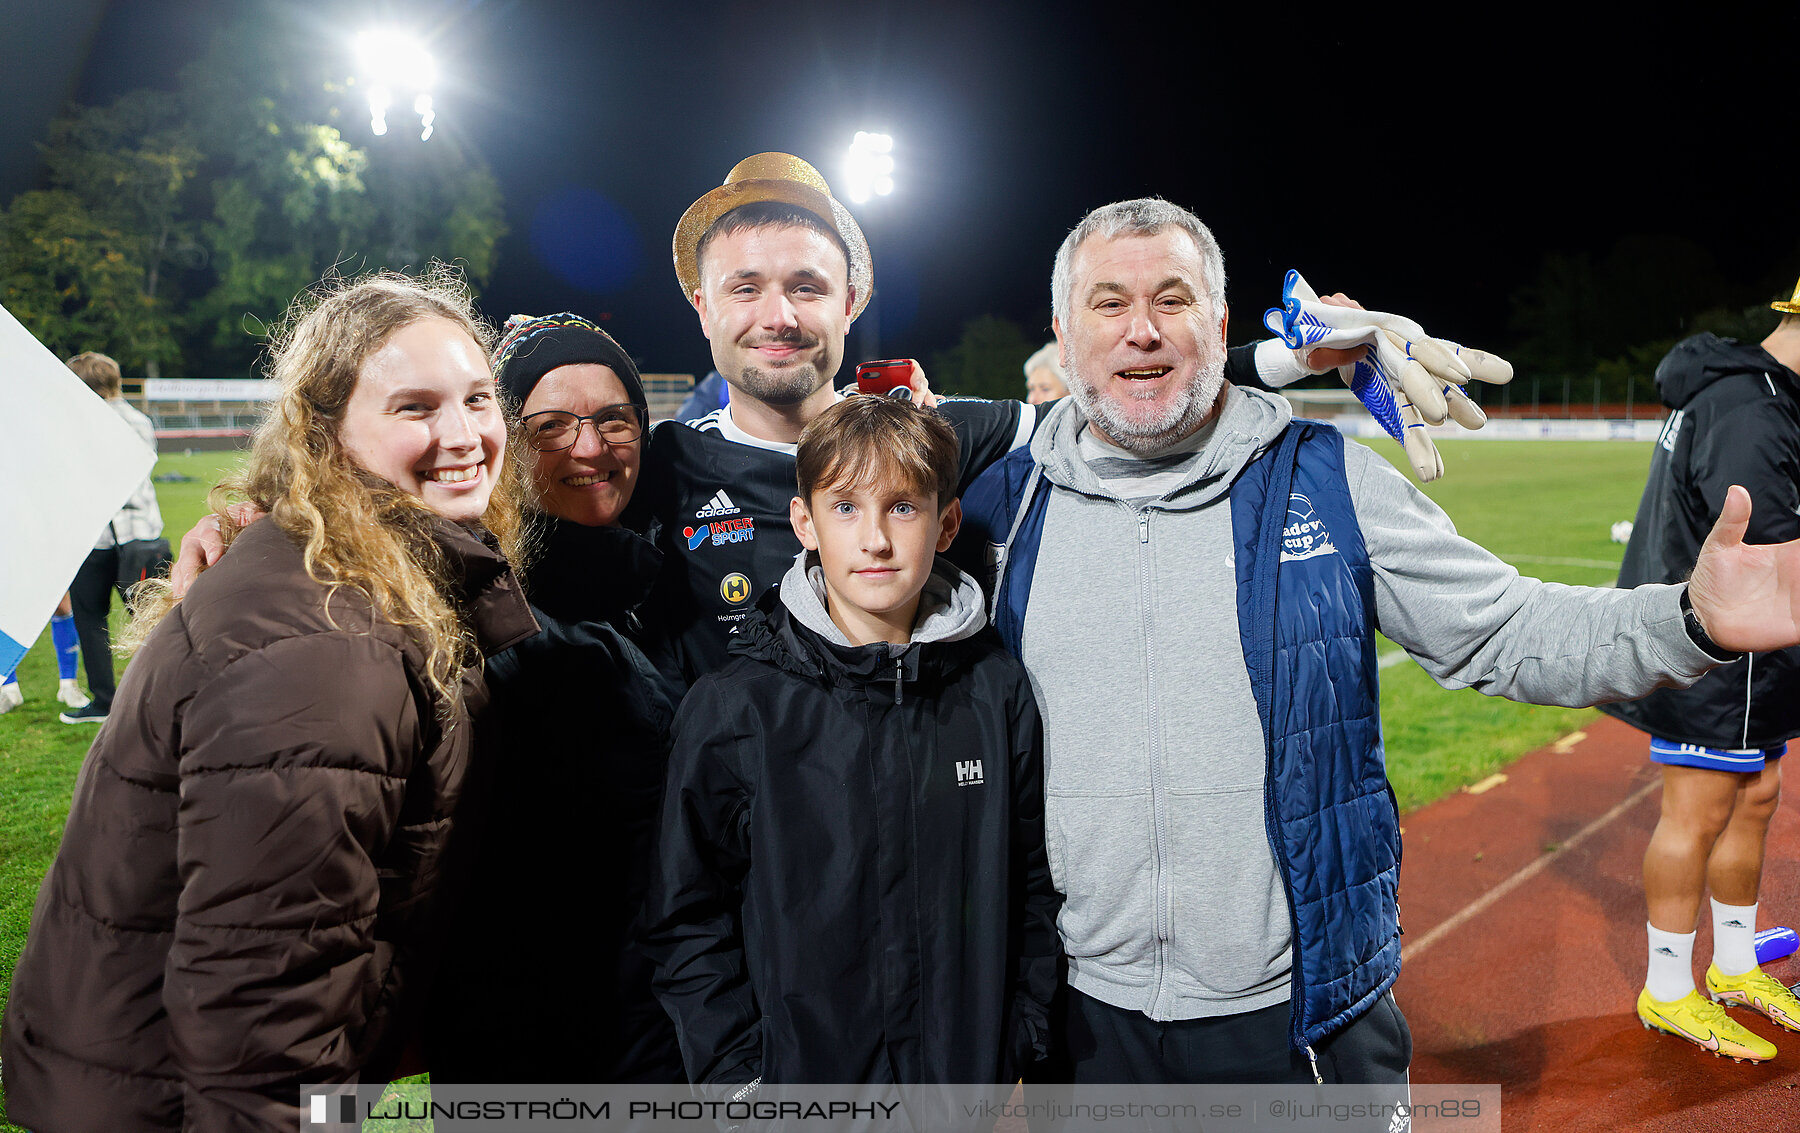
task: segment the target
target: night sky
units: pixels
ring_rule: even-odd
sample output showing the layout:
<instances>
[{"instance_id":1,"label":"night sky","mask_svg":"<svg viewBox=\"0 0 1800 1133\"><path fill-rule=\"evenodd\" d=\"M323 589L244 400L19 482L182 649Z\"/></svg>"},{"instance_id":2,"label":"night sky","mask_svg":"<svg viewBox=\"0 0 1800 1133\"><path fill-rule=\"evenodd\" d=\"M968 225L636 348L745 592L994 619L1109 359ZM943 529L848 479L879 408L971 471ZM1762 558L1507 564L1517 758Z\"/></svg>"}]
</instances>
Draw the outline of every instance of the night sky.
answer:
<instances>
[{"instance_id":1,"label":"night sky","mask_svg":"<svg viewBox=\"0 0 1800 1133\"><path fill-rule=\"evenodd\" d=\"M1048 335L1048 269L1058 241L1089 207L1152 193L1191 207L1215 229L1227 257L1235 342L1250 339L1286 268L1475 345L1506 345L1509 296L1533 279L1546 252L1606 254L1622 237L1647 233L1684 237L1707 251L1723 279L1767 288L1800 274L1794 126L1800 110L1788 56L1800 24L1791 4L1751 22L1688 8L1677 23L1620 7L1615 22L1549 23L1520 9L1467 5L1403 23L1348 4L1316 16L1291 6L1145 5L1087 3L579 4L482 1L450 4L318 4L278 8L268 19L316 51L348 38L382 13L429 31L444 71L438 123L484 154L502 183L511 230L482 302L490 316L568 309L599 315L649 371L704 372L709 354L670 270L669 237L682 210L746 154L780 148L809 159L841 190L841 154L858 128L895 136L898 191L855 210L874 248L882 353L925 356L954 342L965 319L991 311ZM134 86L168 87L232 4L0 0L0 200L37 183L34 142L64 100L103 104ZM375 139L355 120L346 134L380 160L384 145L419 143L401 131Z\"/></svg>"}]
</instances>

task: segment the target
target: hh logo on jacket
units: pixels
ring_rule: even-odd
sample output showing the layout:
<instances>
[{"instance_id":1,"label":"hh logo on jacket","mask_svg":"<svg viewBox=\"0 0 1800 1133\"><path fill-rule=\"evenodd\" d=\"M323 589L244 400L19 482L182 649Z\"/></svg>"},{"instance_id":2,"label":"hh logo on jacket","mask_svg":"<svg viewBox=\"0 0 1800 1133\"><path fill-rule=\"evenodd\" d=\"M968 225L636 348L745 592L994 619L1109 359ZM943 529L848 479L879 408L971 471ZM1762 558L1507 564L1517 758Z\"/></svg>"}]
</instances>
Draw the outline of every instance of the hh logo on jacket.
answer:
<instances>
[{"instance_id":1,"label":"hh logo on jacket","mask_svg":"<svg viewBox=\"0 0 1800 1133\"><path fill-rule=\"evenodd\" d=\"M1304 560L1337 552L1323 523L1315 514L1310 500L1304 494L1294 493L1290 495L1282 539L1281 562Z\"/></svg>"},{"instance_id":2,"label":"hh logo on jacket","mask_svg":"<svg viewBox=\"0 0 1800 1133\"><path fill-rule=\"evenodd\" d=\"M957 761L955 765L958 786L981 785L984 781L982 763L979 759L968 761Z\"/></svg>"}]
</instances>

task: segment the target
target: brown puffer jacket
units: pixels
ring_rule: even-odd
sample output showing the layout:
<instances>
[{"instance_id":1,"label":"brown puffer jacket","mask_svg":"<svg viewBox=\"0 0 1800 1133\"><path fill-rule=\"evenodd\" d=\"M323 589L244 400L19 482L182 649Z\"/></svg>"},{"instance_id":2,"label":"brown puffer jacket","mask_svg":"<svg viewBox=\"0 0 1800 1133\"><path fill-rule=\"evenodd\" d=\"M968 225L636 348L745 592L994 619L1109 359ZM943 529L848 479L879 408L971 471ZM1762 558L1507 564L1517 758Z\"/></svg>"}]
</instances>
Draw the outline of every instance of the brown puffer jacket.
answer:
<instances>
[{"instance_id":1,"label":"brown puffer jacket","mask_svg":"<svg viewBox=\"0 0 1800 1133\"><path fill-rule=\"evenodd\" d=\"M305 574L298 547L270 521L248 529L153 634L129 667L112 710L81 769L60 851L40 890L0 1036L8 1119L43 1133L124 1133L146 1129L265 1130L299 1128L301 1083L384 1081L409 1033L433 959L428 919L441 855L469 757L469 716L487 697L478 665L465 672L463 713L449 728L438 723L422 672L423 654L405 632L373 618L369 604L346 587L325 607L325 588ZM511 646L537 629L505 560L465 530L445 522L438 532L483 655Z\"/></svg>"}]
</instances>

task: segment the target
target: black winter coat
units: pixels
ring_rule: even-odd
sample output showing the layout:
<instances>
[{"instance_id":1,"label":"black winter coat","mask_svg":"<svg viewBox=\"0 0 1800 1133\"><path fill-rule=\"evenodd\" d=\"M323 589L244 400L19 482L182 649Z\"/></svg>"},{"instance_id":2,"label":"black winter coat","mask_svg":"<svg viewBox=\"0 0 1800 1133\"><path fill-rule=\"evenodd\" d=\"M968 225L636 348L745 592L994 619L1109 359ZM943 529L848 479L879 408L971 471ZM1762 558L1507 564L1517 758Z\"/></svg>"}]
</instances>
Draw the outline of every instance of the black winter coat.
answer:
<instances>
[{"instance_id":1,"label":"black winter coat","mask_svg":"<svg viewBox=\"0 0 1800 1133\"><path fill-rule=\"evenodd\" d=\"M430 1059L435 1080L450 1082L686 1082L672 1024L651 993L651 964L642 949L640 916L654 852L674 704L632 636L630 612L649 590L662 556L646 540L623 528L592 528L552 521L541 560L525 574L526 592L544 632L489 660L487 677L492 700L476 727L476 752L451 849L452 895L443 996L436 1005Z\"/></svg>"},{"instance_id":2,"label":"black winter coat","mask_svg":"<svg viewBox=\"0 0 1800 1133\"><path fill-rule=\"evenodd\" d=\"M1800 378L1758 346L1701 333L1678 344L1658 367L1656 378L1664 402L1672 410L1653 453L1648 480L1622 566L1620 586L1685 581L1733 483L1749 490L1753 507L1746 543L1774 543L1800 538ZM1639 700L1602 706L1602 710L1655 736L1679 742L1726 748L1768 748L1800 734L1800 647L1749 656L1714 669L1687 690L1661 689Z\"/></svg>"},{"instance_id":3,"label":"black winter coat","mask_svg":"<svg viewBox=\"0 0 1800 1133\"><path fill-rule=\"evenodd\" d=\"M732 663L696 683L677 716L658 877L653 884L651 942L663 1004L675 1019L688 1069L695 1083L876 1083L1013 1082L1023 1061L1045 1051L1047 1004L1061 977L1055 919L1059 905L1044 849L1040 718L1024 671L988 629L961 640L859 647L835 646L802 624L780 600L789 574L734 635Z\"/></svg>"}]
</instances>

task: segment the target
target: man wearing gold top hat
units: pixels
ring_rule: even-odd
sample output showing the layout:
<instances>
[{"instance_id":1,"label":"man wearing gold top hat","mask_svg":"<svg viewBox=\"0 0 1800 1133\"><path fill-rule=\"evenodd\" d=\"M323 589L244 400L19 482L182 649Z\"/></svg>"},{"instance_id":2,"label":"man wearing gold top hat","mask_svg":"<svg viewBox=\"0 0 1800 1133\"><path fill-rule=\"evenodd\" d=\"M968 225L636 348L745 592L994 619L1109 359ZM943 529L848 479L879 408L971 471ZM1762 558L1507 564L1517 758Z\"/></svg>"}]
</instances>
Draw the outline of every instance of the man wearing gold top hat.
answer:
<instances>
[{"instance_id":1,"label":"man wearing gold top hat","mask_svg":"<svg viewBox=\"0 0 1800 1133\"><path fill-rule=\"evenodd\" d=\"M794 446L803 427L837 398L832 380L843 366L847 331L873 296L873 264L863 232L814 167L793 155L772 152L750 156L733 168L722 185L699 197L681 218L672 241L676 275L712 347L715 366L730 387L729 405L690 423L664 422L654 430L628 524L647 529L665 555L661 576L648 612L670 649L670 666L685 683L725 664L727 635L763 592L786 572L800 548L788 526L788 504L794 493ZM961 447L961 493L979 472L1030 437L1040 413L1023 403L941 397L935 402L956 429ZM1240 384L1280 384L1355 356L1359 351L1315 352L1305 365L1278 339L1231 350L1227 378Z\"/></svg>"},{"instance_id":2,"label":"man wearing gold top hat","mask_svg":"<svg viewBox=\"0 0 1800 1133\"><path fill-rule=\"evenodd\" d=\"M794 451L801 429L838 398L831 381L843 364L847 330L871 298L873 274L869 248L860 228L813 167L792 155L765 152L740 161L722 185L705 194L682 215L672 242L676 274L711 344L716 367L730 387L729 404L691 423L663 422L653 431L628 523L646 530L664 554L659 581L645 613L669 648L668 669L683 684L724 665L728 635L766 589L786 572L801 547L789 528L789 503L795 492ZM1036 417L1018 403L969 400L941 405L959 434L964 481L1030 435Z\"/></svg>"},{"instance_id":3,"label":"man wearing gold top hat","mask_svg":"<svg viewBox=\"0 0 1800 1133\"><path fill-rule=\"evenodd\" d=\"M1668 689L1602 709L1649 734L1651 759L1662 767L1662 811L1642 867L1648 910L1648 972L1636 1006L1644 1025L1689 1039L1718 1054L1758 1061L1774 1057L1777 1047L1724 1012L1720 1004L1758 1012L1783 1029L1800 1032L1800 1001L1758 966L1753 942L1766 833L1780 796L1780 757L1800 731L1800 647L1735 657L1686 689ZM1686 579L1732 484L1746 486L1754 504L1745 541L1756 545L1800 538L1800 289L1791 299L1770 304L1783 317L1761 344L1741 343L1705 332L1680 342L1658 365L1655 382L1670 413L1656 447L1620 574L1621 588ZM1714 952L1701 989L1696 984L1691 960L1702 895L1710 891Z\"/></svg>"}]
</instances>

